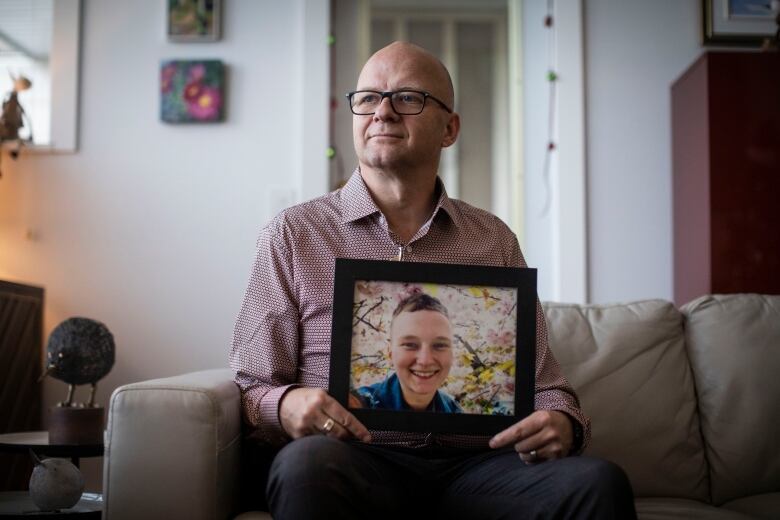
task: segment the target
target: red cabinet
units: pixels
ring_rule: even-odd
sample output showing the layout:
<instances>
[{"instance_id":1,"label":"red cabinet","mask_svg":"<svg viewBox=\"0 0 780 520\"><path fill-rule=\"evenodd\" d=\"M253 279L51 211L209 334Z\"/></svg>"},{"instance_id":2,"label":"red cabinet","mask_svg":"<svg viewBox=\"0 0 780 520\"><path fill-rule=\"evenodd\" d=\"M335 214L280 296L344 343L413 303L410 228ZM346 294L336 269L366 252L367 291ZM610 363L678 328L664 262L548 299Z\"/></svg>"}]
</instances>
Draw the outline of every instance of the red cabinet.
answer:
<instances>
[{"instance_id":1,"label":"red cabinet","mask_svg":"<svg viewBox=\"0 0 780 520\"><path fill-rule=\"evenodd\" d=\"M780 294L780 53L708 52L701 56L672 86L673 218L674 295L677 305L707 293L731 293L748 292Z\"/></svg>"}]
</instances>

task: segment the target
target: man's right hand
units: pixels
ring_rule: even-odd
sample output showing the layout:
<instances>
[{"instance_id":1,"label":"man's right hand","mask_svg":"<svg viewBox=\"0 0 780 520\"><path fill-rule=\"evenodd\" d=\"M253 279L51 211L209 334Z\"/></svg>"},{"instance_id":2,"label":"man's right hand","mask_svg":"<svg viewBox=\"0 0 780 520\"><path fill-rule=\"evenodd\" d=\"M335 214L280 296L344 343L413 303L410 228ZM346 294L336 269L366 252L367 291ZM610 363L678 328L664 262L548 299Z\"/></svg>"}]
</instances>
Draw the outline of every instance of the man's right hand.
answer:
<instances>
[{"instance_id":1,"label":"man's right hand","mask_svg":"<svg viewBox=\"0 0 780 520\"><path fill-rule=\"evenodd\" d=\"M343 439L356 438L364 442L371 442L371 436L366 427L321 388L296 388L286 392L281 400L279 414L282 427L291 437L295 439L309 435L323 434ZM333 420L332 428L326 431L330 425L329 419Z\"/></svg>"}]
</instances>

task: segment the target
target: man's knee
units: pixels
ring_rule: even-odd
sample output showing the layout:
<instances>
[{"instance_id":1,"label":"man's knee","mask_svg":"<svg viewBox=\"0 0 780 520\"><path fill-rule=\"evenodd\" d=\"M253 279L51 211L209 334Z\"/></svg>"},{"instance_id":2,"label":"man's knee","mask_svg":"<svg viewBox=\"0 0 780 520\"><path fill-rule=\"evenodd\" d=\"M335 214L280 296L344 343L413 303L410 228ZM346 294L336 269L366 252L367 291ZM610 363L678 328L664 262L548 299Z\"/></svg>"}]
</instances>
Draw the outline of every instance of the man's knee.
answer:
<instances>
[{"instance_id":1,"label":"man's knee","mask_svg":"<svg viewBox=\"0 0 780 520\"><path fill-rule=\"evenodd\" d=\"M278 483L290 482L299 485L305 482L327 481L334 468L345 467L349 454L349 447L342 441L325 436L308 436L296 440L288 444L276 455L270 469L269 478L269 486Z\"/></svg>"},{"instance_id":2,"label":"man's knee","mask_svg":"<svg viewBox=\"0 0 780 520\"><path fill-rule=\"evenodd\" d=\"M613 494L616 496L631 496L633 495L628 477L621 467L609 461L603 459L588 457L576 457L571 460L577 460L579 468L577 473L579 476L580 484L587 487L591 492L601 494Z\"/></svg>"},{"instance_id":3,"label":"man's knee","mask_svg":"<svg viewBox=\"0 0 780 520\"><path fill-rule=\"evenodd\" d=\"M366 493L367 485L361 473L360 454L356 447L346 442L324 436L309 436L291 442L278 453L271 467L267 489L268 502L274 518L358 518L361 512L369 509L370 493Z\"/></svg>"},{"instance_id":4,"label":"man's knee","mask_svg":"<svg viewBox=\"0 0 780 520\"><path fill-rule=\"evenodd\" d=\"M602 518L613 518L628 519L636 517L633 493L628 477L621 467L609 461L601 459L588 457L576 457L571 460L576 463L577 469L573 476L578 482L579 491L577 503L585 508L580 511L589 511L592 515Z\"/></svg>"}]
</instances>

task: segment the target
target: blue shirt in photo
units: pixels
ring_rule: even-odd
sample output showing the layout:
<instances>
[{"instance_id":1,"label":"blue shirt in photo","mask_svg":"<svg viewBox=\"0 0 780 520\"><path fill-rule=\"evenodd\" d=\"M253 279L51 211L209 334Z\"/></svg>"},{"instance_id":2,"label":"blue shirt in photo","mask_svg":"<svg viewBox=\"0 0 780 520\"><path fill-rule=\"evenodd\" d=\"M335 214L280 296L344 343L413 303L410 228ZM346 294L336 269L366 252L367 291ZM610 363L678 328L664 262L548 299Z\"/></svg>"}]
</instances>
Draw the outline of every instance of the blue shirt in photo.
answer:
<instances>
[{"instance_id":1,"label":"blue shirt in photo","mask_svg":"<svg viewBox=\"0 0 780 520\"><path fill-rule=\"evenodd\" d=\"M365 407L372 408L400 410L411 410L410 406L404 401L398 375L394 373L382 381L368 386L363 386L356 389L355 392ZM437 390L436 394L425 411L448 413L462 413L462 409L453 398L441 390Z\"/></svg>"}]
</instances>

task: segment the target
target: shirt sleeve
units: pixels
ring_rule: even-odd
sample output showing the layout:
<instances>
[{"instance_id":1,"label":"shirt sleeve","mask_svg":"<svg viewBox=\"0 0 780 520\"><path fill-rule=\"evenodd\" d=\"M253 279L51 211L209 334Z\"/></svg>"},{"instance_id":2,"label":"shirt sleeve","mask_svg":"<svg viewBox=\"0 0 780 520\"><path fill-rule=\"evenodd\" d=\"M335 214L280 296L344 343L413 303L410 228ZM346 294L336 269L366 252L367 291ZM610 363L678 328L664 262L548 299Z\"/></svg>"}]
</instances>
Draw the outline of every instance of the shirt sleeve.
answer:
<instances>
[{"instance_id":1,"label":"shirt sleeve","mask_svg":"<svg viewBox=\"0 0 780 520\"><path fill-rule=\"evenodd\" d=\"M298 339L299 309L295 291L291 253L284 240L283 226L280 220L276 219L262 230L258 239L256 252L249 281L235 326L230 357L230 366L235 372L235 380L240 389L243 417L262 440L274 445L280 445L291 440L282 428L279 418L279 403L286 392L295 387L298 362Z\"/></svg>"},{"instance_id":2,"label":"shirt sleeve","mask_svg":"<svg viewBox=\"0 0 780 520\"><path fill-rule=\"evenodd\" d=\"M582 433L582 442L576 452L581 453L587 445L590 438L590 420L581 412L579 400L574 390L561 372L560 367L549 346L548 332L546 319L540 302L537 297L536 308L536 362L535 385L535 410L557 410L565 413L580 424ZM512 240L507 242L513 245L509 252L509 266L516 267L528 267L514 235Z\"/></svg>"}]
</instances>

